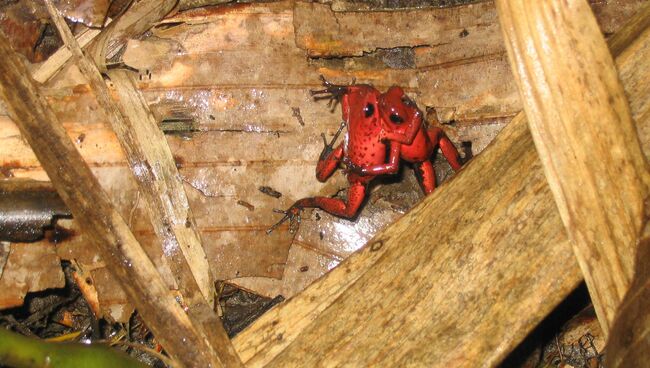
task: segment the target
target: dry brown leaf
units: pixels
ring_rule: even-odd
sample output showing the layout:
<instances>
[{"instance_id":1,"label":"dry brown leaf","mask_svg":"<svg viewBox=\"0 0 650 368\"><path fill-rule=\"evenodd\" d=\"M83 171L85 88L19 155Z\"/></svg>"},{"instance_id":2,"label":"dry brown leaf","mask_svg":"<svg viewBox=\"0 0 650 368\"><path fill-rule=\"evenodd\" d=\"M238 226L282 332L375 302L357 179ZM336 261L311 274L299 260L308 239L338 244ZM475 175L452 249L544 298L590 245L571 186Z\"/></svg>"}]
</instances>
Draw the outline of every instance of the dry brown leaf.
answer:
<instances>
[{"instance_id":1,"label":"dry brown leaf","mask_svg":"<svg viewBox=\"0 0 650 368\"><path fill-rule=\"evenodd\" d=\"M0 309L22 306L26 293L40 291L51 288L61 288L66 284L59 258L56 253L55 246L47 240L31 243L11 243L11 250L0 279Z\"/></svg>"}]
</instances>

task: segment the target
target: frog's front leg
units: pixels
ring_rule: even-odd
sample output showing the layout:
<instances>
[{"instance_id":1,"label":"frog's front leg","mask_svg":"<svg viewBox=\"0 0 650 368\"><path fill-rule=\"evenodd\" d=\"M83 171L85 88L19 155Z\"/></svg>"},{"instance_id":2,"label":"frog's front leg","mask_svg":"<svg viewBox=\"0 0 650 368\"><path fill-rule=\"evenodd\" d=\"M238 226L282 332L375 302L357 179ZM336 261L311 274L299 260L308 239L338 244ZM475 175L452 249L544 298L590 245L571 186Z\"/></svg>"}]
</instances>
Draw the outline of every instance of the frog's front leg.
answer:
<instances>
[{"instance_id":1,"label":"frog's front leg","mask_svg":"<svg viewBox=\"0 0 650 368\"><path fill-rule=\"evenodd\" d=\"M317 164L316 171L316 175L317 179L321 182L325 182L333 173L337 168L343 157L344 151L342 142L336 149L332 149L326 145Z\"/></svg>"},{"instance_id":2,"label":"frog's front leg","mask_svg":"<svg viewBox=\"0 0 650 368\"><path fill-rule=\"evenodd\" d=\"M328 144L324 132L322 135L324 146L320 154L318 163L316 169L316 176L319 181L324 182L329 178L336 169L344 154L343 144L341 143L335 150L333 146L346 124L346 122L342 121L339 128L330 142Z\"/></svg>"},{"instance_id":3,"label":"frog's front leg","mask_svg":"<svg viewBox=\"0 0 650 368\"><path fill-rule=\"evenodd\" d=\"M388 175L397 173L399 170L399 165L401 148L401 144L396 142L391 142L388 162L374 165L356 165L350 160L345 160L348 170L362 176Z\"/></svg>"}]
</instances>

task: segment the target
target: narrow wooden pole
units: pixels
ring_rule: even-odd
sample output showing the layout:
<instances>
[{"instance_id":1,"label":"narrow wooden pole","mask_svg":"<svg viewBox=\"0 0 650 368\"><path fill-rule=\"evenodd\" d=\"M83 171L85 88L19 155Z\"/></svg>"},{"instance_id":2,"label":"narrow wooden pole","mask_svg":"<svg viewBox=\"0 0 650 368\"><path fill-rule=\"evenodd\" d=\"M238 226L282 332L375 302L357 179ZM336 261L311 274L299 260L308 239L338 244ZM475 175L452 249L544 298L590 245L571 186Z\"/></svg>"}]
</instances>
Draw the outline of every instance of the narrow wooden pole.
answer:
<instances>
[{"instance_id":1,"label":"narrow wooden pole","mask_svg":"<svg viewBox=\"0 0 650 368\"><path fill-rule=\"evenodd\" d=\"M157 271L132 234L124 220L113 208L108 198L72 143L52 110L42 101L37 87L26 68L12 49L4 35L0 35L0 52L3 56L3 61L0 65L0 94L5 101L11 117L19 127L23 136L28 142L63 200L71 211L81 227L98 249L100 254L122 286L148 325L170 354L184 366L193 367L222 366L219 358L205 336L199 333L181 307L170 294Z\"/></svg>"},{"instance_id":2,"label":"narrow wooden pole","mask_svg":"<svg viewBox=\"0 0 650 368\"><path fill-rule=\"evenodd\" d=\"M529 333L581 278L573 253L544 175L527 126L525 114L521 113L499 135L496 140L479 155L450 183L442 186L399 222L384 230L360 252L356 253L320 280L292 299L268 312L234 339L235 347L248 366L260 367L272 361L296 363L301 359L323 360L331 354L341 360L360 355L388 357L383 364L414 362L424 364L425 360L416 360L423 355L434 361L430 366L495 366ZM650 67L650 29L645 22L632 22L621 31L638 37L617 37L617 52L623 53L616 60L631 102L633 117L641 127L650 127L650 106L646 103L650 85L647 81ZM421 326L413 323L407 313L416 305L403 306L404 317L395 317L399 310L394 301L382 301L382 296L403 295L403 284L416 284L409 290L430 288L437 296L429 300L430 319L425 318ZM431 250L429 254L415 256L420 267L401 268L405 258L410 258L417 242ZM378 335L357 333L358 328L371 329L380 324L378 331L407 320L394 334ZM334 333L350 346L336 351L334 342L323 337ZM427 330L427 338L414 341L413 331ZM428 273L420 273L421 267L428 264L436 264ZM361 281L367 286L379 284L369 290L356 286ZM325 331L321 337L311 333L314 329ZM344 303L353 305L348 311L339 306ZM427 283L419 283L422 278L434 280ZM304 356L296 353L302 347ZM396 278L402 272L404 278Z\"/></svg>"},{"instance_id":3,"label":"narrow wooden pole","mask_svg":"<svg viewBox=\"0 0 650 368\"><path fill-rule=\"evenodd\" d=\"M617 309L630 285L633 275L636 244L645 222L644 204L648 197L649 173L631 117L628 105L611 56L587 1L527 0L497 0L497 8L509 55L534 140L556 203L588 286L598 317L606 335L609 331Z\"/></svg>"},{"instance_id":4,"label":"narrow wooden pole","mask_svg":"<svg viewBox=\"0 0 650 368\"><path fill-rule=\"evenodd\" d=\"M145 159L141 161L151 163L152 174L140 183L140 189L144 196L151 220L158 237L162 240L163 252L170 260L169 264L181 290L191 319L200 325L227 367L243 366L218 316L211 308L213 300L213 283L209 267L183 185L165 137L156 122L143 96L137 88L132 72L123 70L110 70L108 73L117 91L121 101L120 108L123 113L125 126L119 129L118 137L127 131L133 134L145 155Z\"/></svg>"},{"instance_id":5,"label":"narrow wooden pole","mask_svg":"<svg viewBox=\"0 0 650 368\"><path fill-rule=\"evenodd\" d=\"M112 121L113 129L125 150L146 205L151 222L159 240L164 255L169 259L169 263L185 302L189 307L201 303L212 306L215 292L206 254L202 246L181 178L164 135L158 126L142 95L137 88L130 71L122 70L110 70L109 75L120 99L119 107L115 104L112 108L120 108L122 121Z\"/></svg>"},{"instance_id":6,"label":"narrow wooden pole","mask_svg":"<svg viewBox=\"0 0 650 368\"><path fill-rule=\"evenodd\" d=\"M202 247L185 191L170 150L165 139L144 99L137 89L132 77L126 71L114 70L109 73L112 78L121 101L121 107L115 103L94 62L84 55L62 17L49 0L45 0L49 12L64 42L72 54L74 61L87 78L100 106L105 113L125 152L144 199L153 226L162 246L163 254L169 258L169 263L183 297L183 302L188 308L188 312L197 329L208 336L224 363L230 366L242 365L218 317L210 308L213 298L213 282L206 256Z\"/></svg>"}]
</instances>

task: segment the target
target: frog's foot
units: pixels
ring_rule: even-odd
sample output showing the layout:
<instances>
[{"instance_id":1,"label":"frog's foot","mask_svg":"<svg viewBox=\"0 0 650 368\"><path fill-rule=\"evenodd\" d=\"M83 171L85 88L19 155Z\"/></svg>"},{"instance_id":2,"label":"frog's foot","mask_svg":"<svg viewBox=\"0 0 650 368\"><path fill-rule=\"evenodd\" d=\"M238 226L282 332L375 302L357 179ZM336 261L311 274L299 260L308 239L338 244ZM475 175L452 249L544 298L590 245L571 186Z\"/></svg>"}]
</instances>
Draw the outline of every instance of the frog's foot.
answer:
<instances>
[{"instance_id":1,"label":"frog's foot","mask_svg":"<svg viewBox=\"0 0 650 368\"><path fill-rule=\"evenodd\" d=\"M322 83L325 88L321 90L310 90L311 95L315 97L316 100L323 99L328 99L328 106L334 109L339 102L343 95L345 95L348 91L348 86L342 85L336 85L328 81L321 75L320 78Z\"/></svg>"},{"instance_id":2,"label":"frog's foot","mask_svg":"<svg viewBox=\"0 0 650 368\"><path fill-rule=\"evenodd\" d=\"M289 220L289 231L292 235L296 232L301 222L301 213L303 208L294 204L288 210L272 209L276 213L281 213L285 215L275 224L270 227L266 232L267 236L268 235L285 222Z\"/></svg>"},{"instance_id":3,"label":"frog's foot","mask_svg":"<svg viewBox=\"0 0 650 368\"><path fill-rule=\"evenodd\" d=\"M344 157L343 162L344 163L346 167L344 170L345 172L352 173L362 176L366 175L367 173L363 171L363 166L355 164L350 158L346 157Z\"/></svg>"}]
</instances>

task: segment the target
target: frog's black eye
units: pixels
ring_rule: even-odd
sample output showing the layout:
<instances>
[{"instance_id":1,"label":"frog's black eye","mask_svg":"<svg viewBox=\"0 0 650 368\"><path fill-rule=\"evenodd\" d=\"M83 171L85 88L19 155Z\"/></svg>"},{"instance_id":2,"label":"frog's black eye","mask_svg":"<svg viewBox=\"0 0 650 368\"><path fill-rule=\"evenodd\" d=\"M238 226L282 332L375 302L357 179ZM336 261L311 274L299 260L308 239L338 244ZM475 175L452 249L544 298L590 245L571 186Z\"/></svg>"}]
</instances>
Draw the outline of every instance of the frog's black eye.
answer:
<instances>
[{"instance_id":1,"label":"frog's black eye","mask_svg":"<svg viewBox=\"0 0 650 368\"><path fill-rule=\"evenodd\" d=\"M375 108L373 104L369 103L365 106L364 111L364 113L366 118L370 117L374 114Z\"/></svg>"},{"instance_id":2,"label":"frog's black eye","mask_svg":"<svg viewBox=\"0 0 650 368\"><path fill-rule=\"evenodd\" d=\"M393 123L400 124L404 122L403 118L396 114L391 114L389 118Z\"/></svg>"}]
</instances>

